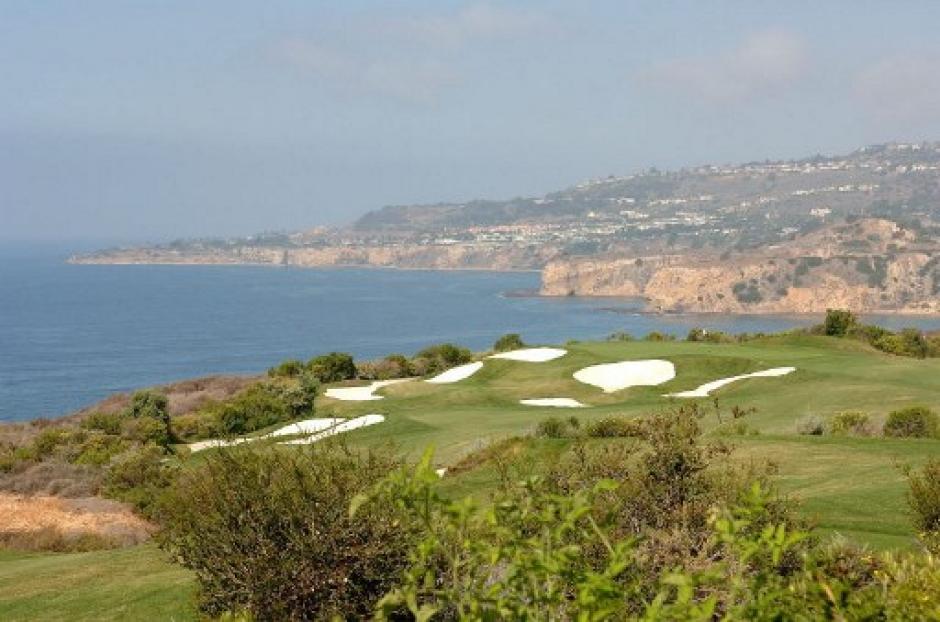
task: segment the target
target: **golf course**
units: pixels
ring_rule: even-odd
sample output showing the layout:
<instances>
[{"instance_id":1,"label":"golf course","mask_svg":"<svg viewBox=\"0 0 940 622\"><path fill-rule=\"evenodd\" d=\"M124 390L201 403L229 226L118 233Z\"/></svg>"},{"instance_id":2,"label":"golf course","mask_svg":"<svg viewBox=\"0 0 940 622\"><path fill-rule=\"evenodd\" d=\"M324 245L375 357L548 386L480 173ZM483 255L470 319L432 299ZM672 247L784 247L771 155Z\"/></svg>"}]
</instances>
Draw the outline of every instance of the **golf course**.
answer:
<instances>
[{"instance_id":1,"label":"golf course","mask_svg":"<svg viewBox=\"0 0 940 622\"><path fill-rule=\"evenodd\" d=\"M328 385L316 400L316 417L350 421L369 415L382 415L363 426L336 435L355 448L390 444L415 460L429 447L434 448L434 466L445 471L440 485L447 495L485 497L497 477L487 459L465 459L512 437L515 454L547 461L575 443L628 442L610 438L550 438L535 433L540 421L576 416L581 427L608 418L639 418L694 403L700 404L705 437L733 446L728 460L772 465L779 489L798 503L800 510L822 537L841 536L877 551L911 549L915 536L906 501L905 466L915 467L940 454L939 439L886 437L880 432L889 412L917 405L940 411L940 359L921 359L885 354L860 341L802 334L786 334L725 343L632 340L555 344L564 354L533 360L481 356L472 373L451 382L431 382L421 379L392 383L356 393L361 399L337 399L334 389L369 385L365 380ZM188 571L172 564L150 543L119 549L78 553L0 553L0 618L13 621L35 618L40 610L47 621L110 618L139 619L159 610L161 619L195 619L194 583ZM665 361L674 368L674 378L609 392L575 378L576 373L589 367L631 361ZM862 434L834 433L826 423L847 410L866 414L870 432ZM722 379L792 367L766 376L739 378L710 391L708 397L670 397ZM257 431L254 446L285 442L286 435ZM198 452L179 451L183 467L218 449L208 446ZM525 404L521 400L539 400L542 405L564 397L567 407Z\"/></svg>"}]
</instances>

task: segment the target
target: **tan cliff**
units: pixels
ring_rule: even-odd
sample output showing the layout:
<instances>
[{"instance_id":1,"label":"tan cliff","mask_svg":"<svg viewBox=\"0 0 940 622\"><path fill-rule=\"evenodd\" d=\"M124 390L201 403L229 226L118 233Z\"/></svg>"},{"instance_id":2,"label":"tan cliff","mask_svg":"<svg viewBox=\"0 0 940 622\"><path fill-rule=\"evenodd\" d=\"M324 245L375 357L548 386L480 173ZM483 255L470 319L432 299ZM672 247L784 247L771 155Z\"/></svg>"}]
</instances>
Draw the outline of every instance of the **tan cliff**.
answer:
<instances>
[{"instance_id":1,"label":"tan cliff","mask_svg":"<svg viewBox=\"0 0 940 622\"><path fill-rule=\"evenodd\" d=\"M787 244L735 256L715 257L704 254L679 256L584 258L561 259L550 262L543 271L541 294L557 296L578 295L643 297L651 310L670 311L741 313L818 313L830 308L844 308L859 312L940 313L940 258L927 243L892 222L871 219L829 228L798 238Z\"/></svg>"},{"instance_id":2,"label":"tan cliff","mask_svg":"<svg viewBox=\"0 0 940 622\"><path fill-rule=\"evenodd\" d=\"M374 267L412 269L457 270L538 270L548 261L559 254L555 246L462 244L442 245L399 244L383 246L335 246L294 248L241 246L182 250L164 247L122 249L105 251L91 255L72 257L69 262L79 264L118 264L122 265L143 264L186 265L282 265L304 267Z\"/></svg>"}]
</instances>

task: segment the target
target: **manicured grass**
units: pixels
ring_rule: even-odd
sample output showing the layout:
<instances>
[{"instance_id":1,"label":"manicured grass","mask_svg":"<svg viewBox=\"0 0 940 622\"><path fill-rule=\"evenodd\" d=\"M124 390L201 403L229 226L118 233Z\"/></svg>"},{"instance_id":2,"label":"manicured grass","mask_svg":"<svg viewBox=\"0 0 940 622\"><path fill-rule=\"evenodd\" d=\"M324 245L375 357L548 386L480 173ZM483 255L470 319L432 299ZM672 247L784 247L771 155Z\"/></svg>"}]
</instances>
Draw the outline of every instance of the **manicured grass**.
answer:
<instances>
[{"instance_id":1,"label":"manicured grass","mask_svg":"<svg viewBox=\"0 0 940 622\"><path fill-rule=\"evenodd\" d=\"M714 397L725 410L733 405L757 409L746 421L759 435L732 437L738 459L770 460L778 467L780 487L800 500L807 515L815 519L823 533L837 533L879 548L907 547L914 541L906 506L902 464L919 465L931 455L940 455L940 441L797 435L797 421L810 414L826 419L843 410L864 410L878 426L890 410L918 403L940 410L940 359L922 360L885 355L856 342L820 337L773 337L741 344L713 344L678 342L624 342L568 344L569 354L555 361L539 363L488 360L480 373L453 385L431 385L420 381L387 387L383 401L356 403L321 399L321 407L343 417L379 411L387 416L387 423L355 432L348 437L351 442L369 444L390 441L415 454L432 444L441 467L455 462L465 455L498 439L532 431L539 420L549 416L577 416L584 422L610 415L640 416L690 401L662 398L664 393L689 389L718 378L782 366L795 366L797 371L785 377L748 379L728 385L699 402L712 410ZM660 357L676 364L677 378L657 387L637 387L609 395L573 380L572 375L579 368L596 363ZM573 410L522 406L517 400L534 397L573 397L593 407ZM464 474L454 490L472 490L490 481L485 474ZM710 413L702 423L709 430L719 423Z\"/></svg>"},{"instance_id":2,"label":"manicured grass","mask_svg":"<svg viewBox=\"0 0 940 622\"><path fill-rule=\"evenodd\" d=\"M118 550L68 554L26 554L0 551L0 619L6 622L34 620L73 622L81 620L159 620L176 621L197 619L193 598L195 586L190 573L166 561L161 552L150 544Z\"/></svg>"}]
</instances>

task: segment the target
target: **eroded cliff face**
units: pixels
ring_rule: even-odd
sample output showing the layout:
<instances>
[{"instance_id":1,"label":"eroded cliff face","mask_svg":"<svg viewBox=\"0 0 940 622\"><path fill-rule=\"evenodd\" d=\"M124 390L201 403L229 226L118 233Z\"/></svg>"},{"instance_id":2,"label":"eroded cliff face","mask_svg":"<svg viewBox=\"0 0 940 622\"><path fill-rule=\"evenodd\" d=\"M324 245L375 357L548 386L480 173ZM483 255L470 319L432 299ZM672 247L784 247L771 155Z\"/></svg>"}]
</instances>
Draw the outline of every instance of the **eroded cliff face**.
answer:
<instances>
[{"instance_id":1,"label":"eroded cliff face","mask_svg":"<svg viewBox=\"0 0 940 622\"><path fill-rule=\"evenodd\" d=\"M410 269L465 270L538 270L559 253L554 246L457 244L439 245L401 244L386 246L331 246L319 248L271 248L242 246L181 251L169 248L125 249L107 251L93 255L72 258L70 262L85 264L153 264L208 265L243 264L282 265L306 267L382 267Z\"/></svg>"},{"instance_id":2,"label":"eroded cliff face","mask_svg":"<svg viewBox=\"0 0 940 622\"><path fill-rule=\"evenodd\" d=\"M873 219L830 228L795 240L790 244L733 257L686 256L589 258L550 261L543 272L541 292L545 295L596 295L644 297L650 309L667 311L746 313L818 313L830 308L843 308L858 311L886 311L912 313L940 313L940 259L911 233L888 221Z\"/></svg>"}]
</instances>

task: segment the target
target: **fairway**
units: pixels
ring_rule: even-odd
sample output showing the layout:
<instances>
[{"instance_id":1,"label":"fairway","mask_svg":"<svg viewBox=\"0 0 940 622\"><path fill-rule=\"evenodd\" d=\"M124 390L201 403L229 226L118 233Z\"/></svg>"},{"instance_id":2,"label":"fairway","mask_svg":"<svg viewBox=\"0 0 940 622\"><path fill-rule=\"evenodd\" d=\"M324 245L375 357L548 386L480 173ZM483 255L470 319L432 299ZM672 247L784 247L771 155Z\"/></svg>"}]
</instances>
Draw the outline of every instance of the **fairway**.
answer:
<instances>
[{"instance_id":1,"label":"fairway","mask_svg":"<svg viewBox=\"0 0 940 622\"><path fill-rule=\"evenodd\" d=\"M838 533L878 548L908 547L914 537L906 511L902 465L918 465L932 455L940 455L940 440L893 439L798 435L797 421L811 415L826 418L846 409L866 412L879 428L885 416L894 409L919 403L940 411L940 360L897 357L881 353L854 341L800 335L773 337L736 344L713 344L690 342L590 342L565 344L567 355L548 362L538 363L488 359L480 371L459 383L438 386L418 382L385 387L379 393L386 398L380 402L360 403L321 399L320 416L352 417L371 412L383 412L387 422L348 435L349 442L369 444L391 441L413 456L433 445L438 465L444 468L474 450L507 436L530 433L544 417L577 415L584 422L613 415L639 416L696 400L710 409L716 399L725 411L732 406L757 409L745 419L758 434L724 437L738 447L737 459L772 461L778 468L781 488L802 502L804 511L826 533ZM638 386L611 394L574 380L573 373L596 363L662 358L675 364L676 378L657 386ZM731 383L698 400L663 397L663 394L690 390L713 380L780 367L796 367L795 371L784 376L748 378ZM570 397L589 407L568 410L519 404L520 399ZM712 434L719 421L709 413L702 424Z\"/></svg>"},{"instance_id":2,"label":"fairway","mask_svg":"<svg viewBox=\"0 0 940 622\"><path fill-rule=\"evenodd\" d=\"M921 465L928 457L940 455L940 440L799 435L796 422L809 415L827 418L843 410L867 412L878 428L890 410L919 403L940 411L940 360L893 357L853 341L803 335L774 337L731 344L638 341L567 343L565 356L539 363L488 357L476 373L456 383L436 384L418 381L388 384L375 391L382 399L359 402L317 397L317 417L353 418L379 412L386 420L342 435L354 447L391 443L413 457L433 445L438 468L451 466L470 453L503 438L529 434L544 418L576 415L583 423L613 415L637 417L695 401L707 407L703 425L708 436L720 434L713 406L716 399L726 413L732 406L756 409L746 417L749 434L720 436L736 448L732 459L774 464L780 489L800 502L803 514L813 522L822 536L838 534L876 549L905 549L915 542L907 510L902 465ZM168 563L153 545L119 550L77 554L4 554L0 559L0 619L9 620L143 619L158 610L162 619L191 620L194 584L188 573ZM655 358L673 363L676 377L655 386L637 386L610 393L575 380L574 372L593 365ZM450 495L485 495L496 479L491 465L485 464L443 478L443 490ZM796 370L785 375L739 379L698 400L663 397L667 393L687 391L716 380L787 366ZM528 439L519 441L518 451L542 460L552 460L573 443L570 439ZM575 409L520 404L521 399L571 398L587 406ZM190 464L198 464L213 448L191 457ZM278 439L257 440L259 446ZM331 388L367 383L348 383Z\"/></svg>"}]
</instances>

